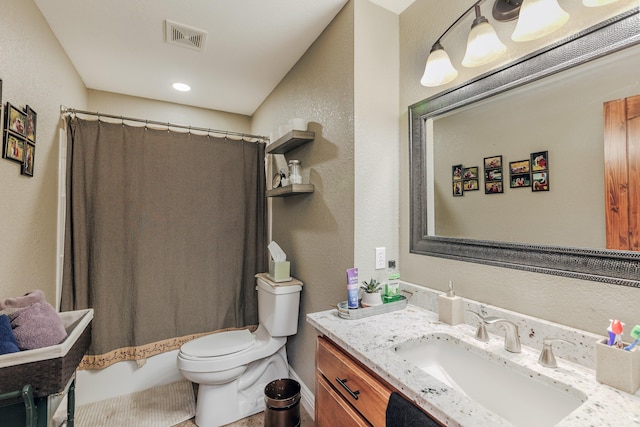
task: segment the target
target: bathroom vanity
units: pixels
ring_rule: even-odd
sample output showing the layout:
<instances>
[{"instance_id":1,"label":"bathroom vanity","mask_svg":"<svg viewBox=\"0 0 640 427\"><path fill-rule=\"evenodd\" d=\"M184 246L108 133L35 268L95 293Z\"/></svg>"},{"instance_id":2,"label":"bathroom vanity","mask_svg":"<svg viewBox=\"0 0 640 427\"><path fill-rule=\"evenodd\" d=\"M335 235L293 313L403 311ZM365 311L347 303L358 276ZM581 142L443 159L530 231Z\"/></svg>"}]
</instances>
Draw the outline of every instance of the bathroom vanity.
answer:
<instances>
[{"instance_id":1,"label":"bathroom vanity","mask_svg":"<svg viewBox=\"0 0 640 427\"><path fill-rule=\"evenodd\" d=\"M402 282L402 290L411 289L413 295L408 306L404 309L364 319L350 320L341 318L335 310L307 314L307 321L317 329L319 335L316 351L316 422L320 425L383 425L387 402L392 391L397 391L444 426L536 426L547 425L570 426L599 425L603 426L632 425L640 423L640 391L630 394L596 382L595 346L600 336L465 299L465 324L452 326L438 322L437 299L440 292ZM521 353L505 351L504 328L488 325L489 342L480 342L475 337L477 318L466 310L507 319L517 325L522 343ZM554 368L542 366L538 361L544 339L561 338L572 343L558 342L553 345L558 367Z\"/></svg>"},{"instance_id":2,"label":"bathroom vanity","mask_svg":"<svg viewBox=\"0 0 640 427\"><path fill-rule=\"evenodd\" d=\"M338 346L324 337L318 337L316 349L316 394L315 419L317 427L343 425L356 425L361 426L385 424L385 410L393 388L381 380L374 374L351 357Z\"/></svg>"}]
</instances>

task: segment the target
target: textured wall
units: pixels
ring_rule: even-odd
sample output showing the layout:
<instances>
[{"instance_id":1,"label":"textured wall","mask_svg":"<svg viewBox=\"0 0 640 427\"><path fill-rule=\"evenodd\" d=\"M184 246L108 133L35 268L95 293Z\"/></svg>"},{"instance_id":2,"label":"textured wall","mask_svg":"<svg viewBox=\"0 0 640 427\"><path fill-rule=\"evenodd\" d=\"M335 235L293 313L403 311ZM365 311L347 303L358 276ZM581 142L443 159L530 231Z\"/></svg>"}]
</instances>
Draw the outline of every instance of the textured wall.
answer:
<instances>
[{"instance_id":1,"label":"textured wall","mask_svg":"<svg viewBox=\"0 0 640 427\"><path fill-rule=\"evenodd\" d=\"M37 112L37 131L34 170L34 178L21 176L19 164L0 158L0 234L2 238L0 262L0 298L20 295L37 288L44 290L48 302L54 304L56 296L56 245L57 233L59 138L60 104L80 108L86 108L86 88L32 0L4 0L0 17L0 77L3 81L2 103L10 102L19 107L30 106Z\"/></svg>"},{"instance_id":2,"label":"textured wall","mask_svg":"<svg viewBox=\"0 0 640 427\"><path fill-rule=\"evenodd\" d=\"M353 3L349 2L253 115L253 133L267 134L294 116L309 119L309 130L316 132L315 140L287 154L287 158L301 160L303 178L307 179L316 187L313 194L271 199L272 229L273 239L283 248L291 262L291 274L304 282L301 300L298 334L290 339L288 345L289 362L307 386L312 387L314 383L314 365L315 331L305 320L306 313L324 310L337 303L339 297L344 296L346 269L353 266L354 241L354 159L353 94L354 90L353 65Z\"/></svg>"},{"instance_id":3,"label":"textured wall","mask_svg":"<svg viewBox=\"0 0 640 427\"><path fill-rule=\"evenodd\" d=\"M172 103L164 102L101 91L89 90L88 107L87 111L91 111L142 119L207 128L245 133L250 133L251 127L251 118L248 116L212 110Z\"/></svg>"},{"instance_id":4,"label":"textured wall","mask_svg":"<svg viewBox=\"0 0 640 427\"><path fill-rule=\"evenodd\" d=\"M401 175L400 228L400 239L402 276L405 280L445 291L449 279L454 281L459 295L556 322L598 333L604 333L610 318L618 318L630 325L638 323L637 302L640 290L631 288L513 270L409 254L409 174L405 173ZM421 86L419 82L430 46L440 34L463 10L463 6L455 2L444 3L437 0L422 0L413 4L400 17L400 36L401 46L400 69L400 104L407 106L442 91L444 87L429 89ZM406 170L409 166L408 132L402 131L400 140L401 170ZM572 19L566 31L577 30L595 11L582 7L584 14L572 13ZM451 55L453 61L460 61L461 53L455 48L465 43L455 36L443 40L444 45ZM449 85L454 86L467 78L482 73L487 69L465 70L459 65L458 70L465 74ZM626 8L638 2L634 0L615 3L609 8L601 9L598 13L614 13L617 8ZM536 47L534 42L521 44L520 49L532 49ZM581 7L580 2L565 3L576 10ZM402 124L406 124L409 117L404 112L400 118ZM462 24L458 33L467 31L468 26ZM525 51L515 51L510 55L517 56ZM506 24L501 30L508 33L509 28ZM434 24L425 26L425 19ZM465 6L474 2L465 0Z\"/></svg>"}]
</instances>

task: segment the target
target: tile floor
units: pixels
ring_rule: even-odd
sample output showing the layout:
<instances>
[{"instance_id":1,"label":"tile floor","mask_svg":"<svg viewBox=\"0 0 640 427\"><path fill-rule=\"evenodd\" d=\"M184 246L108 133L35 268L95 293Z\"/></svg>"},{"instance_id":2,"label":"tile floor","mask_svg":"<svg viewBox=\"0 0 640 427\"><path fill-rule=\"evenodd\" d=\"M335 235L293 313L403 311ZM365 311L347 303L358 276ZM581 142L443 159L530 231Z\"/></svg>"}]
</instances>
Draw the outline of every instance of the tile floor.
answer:
<instances>
[{"instance_id":1,"label":"tile floor","mask_svg":"<svg viewBox=\"0 0 640 427\"><path fill-rule=\"evenodd\" d=\"M227 425L226 427L260 427L264 426L264 412L262 412L249 417L248 417ZM301 422L300 427L311 427L315 426L314 421L311 417L306 411L302 405L300 405L300 412ZM196 425L194 418L186 421L173 427L195 427Z\"/></svg>"}]
</instances>

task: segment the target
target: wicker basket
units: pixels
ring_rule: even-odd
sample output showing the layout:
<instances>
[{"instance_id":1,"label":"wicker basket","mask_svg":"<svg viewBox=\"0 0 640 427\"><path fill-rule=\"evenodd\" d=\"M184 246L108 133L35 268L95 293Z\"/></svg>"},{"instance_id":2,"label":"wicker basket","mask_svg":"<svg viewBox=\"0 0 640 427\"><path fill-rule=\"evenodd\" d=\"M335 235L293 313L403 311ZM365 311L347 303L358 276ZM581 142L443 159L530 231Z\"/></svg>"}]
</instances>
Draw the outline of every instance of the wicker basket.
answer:
<instances>
[{"instance_id":1,"label":"wicker basket","mask_svg":"<svg viewBox=\"0 0 640 427\"><path fill-rule=\"evenodd\" d=\"M19 352L0 356L0 394L21 389L25 384L31 384L35 397L42 397L52 394L62 392L75 371L80 361L89 347L91 339L91 329L90 324L93 317L93 309L59 313L69 336L60 344L44 348Z\"/></svg>"}]
</instances>

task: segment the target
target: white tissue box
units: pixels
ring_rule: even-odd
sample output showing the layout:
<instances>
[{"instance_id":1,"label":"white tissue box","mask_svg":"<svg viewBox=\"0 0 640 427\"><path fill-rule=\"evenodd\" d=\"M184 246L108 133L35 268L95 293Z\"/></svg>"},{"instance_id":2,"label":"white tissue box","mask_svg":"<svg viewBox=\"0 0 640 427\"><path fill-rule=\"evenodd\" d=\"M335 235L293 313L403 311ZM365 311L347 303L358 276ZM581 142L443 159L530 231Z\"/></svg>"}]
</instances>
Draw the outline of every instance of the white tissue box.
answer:
<instances>
[{"instance_id":1,"label":"white tissue box","mask_svg":"<svg viewBox=\"0 0 640 427\"><path fill-rule=\"evenodd\" d=\"M631 394L635 393L640 387L640 352L637 347L630 351L623 350L616 347L607 345L607 339L596 342L596 377L597 381L608 385Z\"/></svg>"},{"instance_id":2,"label":"white tissue box","mask_svg":"<svg viewBox=\"0 0 640 427\"><path fill-rule=\"evenodd\" d=\"M269 266L269 278L275 282L282 282L289 281L292 279L290 275L290 261L284 261L276 262L271 259Z\"/></svg>"}]
</instances>

